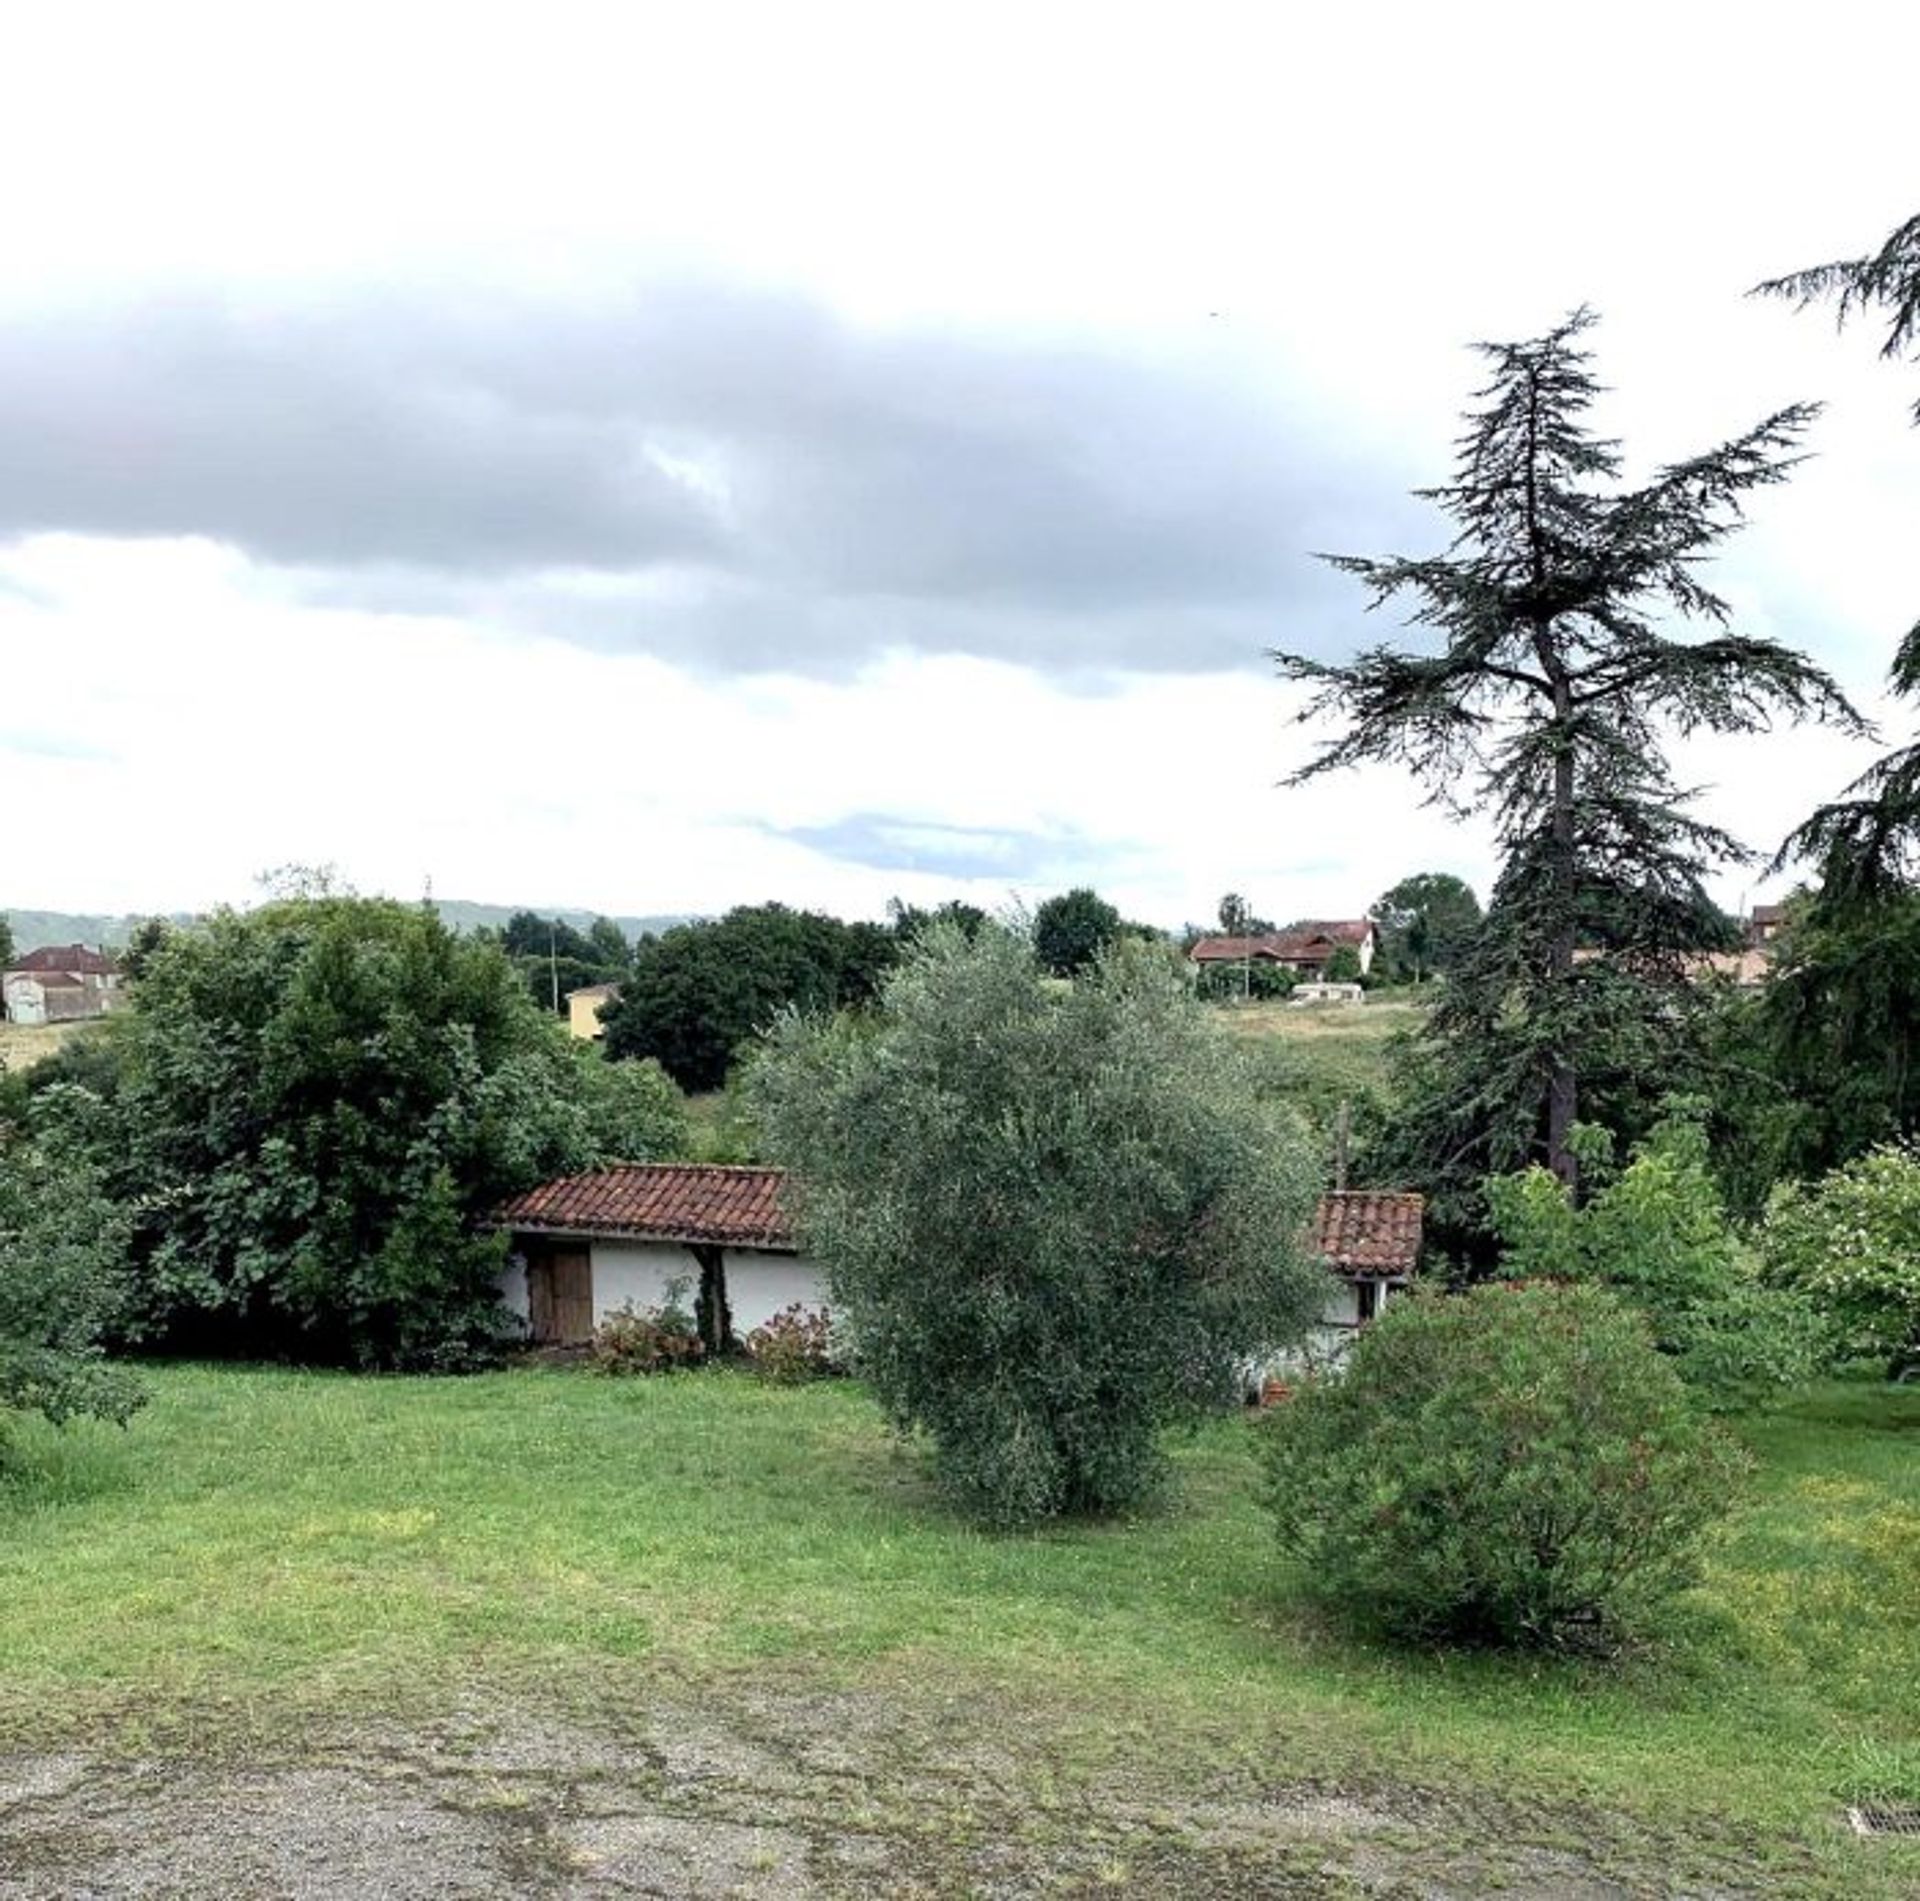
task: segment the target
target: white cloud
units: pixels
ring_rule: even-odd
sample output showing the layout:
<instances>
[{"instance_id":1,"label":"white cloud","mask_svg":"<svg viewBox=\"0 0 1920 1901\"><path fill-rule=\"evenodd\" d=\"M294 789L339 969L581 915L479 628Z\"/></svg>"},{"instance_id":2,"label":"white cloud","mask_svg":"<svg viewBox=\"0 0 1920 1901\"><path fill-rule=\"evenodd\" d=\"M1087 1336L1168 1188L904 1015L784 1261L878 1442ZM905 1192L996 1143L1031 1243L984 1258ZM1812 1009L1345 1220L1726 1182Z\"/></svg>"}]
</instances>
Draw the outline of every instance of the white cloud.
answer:
<instances>
[{"instance_id":1,"label":"white cloud","mask_svg":"<svg viewBox=\"0 0 1920 1901\"><path fill-rule=\"evenodd\" d=\"M695 277L811 297L869 329L907 323L1012 352L1119 345L1126 361L1194 370L1277 413L1309 375L1328 455L1397 487L1442 476L1476 335L1522 335L1586 298L1602 308L1601 372L1619 388L1605 419L1644 457L1687 453L1792 398L1832 395L1814 464L1759 509L1721 575L1745 623L1807 647L1865 692L1920 604L1910 549L1920 498L1920 439L1904 427L1914 377L1873 363L1867 341L1739 295L1759 275L1874 243L1910 206L1910 81L1920 24L1880 7L1828 5L1816 32L1729 6L1618 6L1590 19L1516 4L1304 12L1263 6L545 8L493 24L470 8L334 6L298 25L283 9L179 6L49 10L11 24L0 164L16 180L0 257L0 317L226 295L272 320L322 318L376 286L472 321L555 294L585 302ZM895 651L845 678L707 677L645 653L598 652L540 637L538 617L459 619L308 604L215 543L43 535L0 552L0 767L10 825L0 902L167 909L244 896L265 865L332 858L361 885L649 912L778 897L871 914L892 894L944 898L957 881L842 863L779 834L857 816L1041 839L1058 883L1090 877L1136 915L1200 918L1230 886L1273 915L1351 911L1410 869L1489 874L1486 838L1420 809L1392 774L1277 791L1306 744L1251 645L1243 674L1123 676L1071 694L1014 660ZM1711 814L1765 845L1862 763L1860 748L1793 736L1689 750L1680 775L1718 781ZM664 470L723 500L727 473L692 457ZM1304 645L1360 628L1356 613L1263 638Z\"/></svg>"}]
</instances>

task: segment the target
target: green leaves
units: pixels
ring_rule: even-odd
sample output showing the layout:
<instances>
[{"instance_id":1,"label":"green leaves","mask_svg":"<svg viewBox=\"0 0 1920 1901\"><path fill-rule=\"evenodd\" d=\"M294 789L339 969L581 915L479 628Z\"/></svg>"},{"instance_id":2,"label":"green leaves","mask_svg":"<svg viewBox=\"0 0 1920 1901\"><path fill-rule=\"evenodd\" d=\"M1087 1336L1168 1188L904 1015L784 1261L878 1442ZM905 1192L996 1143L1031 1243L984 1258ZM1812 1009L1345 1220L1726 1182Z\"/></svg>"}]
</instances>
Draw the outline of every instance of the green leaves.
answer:
<instances>
[{"instance_id":1,"label":"green leaves","mask_svg":"<svg viewBox=\"0 0 1920 1901\"><path fill-rule=\"evenodd\" d=\"M1675 1373L1651 1348L1639 1318L1597 1287L1495 1284L1458 1296L1418 1296L1396 1302L1360 1336L1340 1379L1311 1382L1269 1416L1264 1447L1269 1497L1283 1549L1298 1562L1304 1580L1343 1617L1415 1639L1451 1639L1523 1646L1594 1647L1646 1624L1661 1603L1693 1579L1703 1531L1728 1508L1742 1460L1730 1445L1695 1417Z\"/></svg>"},{"instance_id":2,"label":"green leaves","mask_svg":"<svg viewBox=\"0 0 1920 1901\"><path fill-rule=\"evenodd\" d=\"M500 1199L553 1173L676 1148L682 1137L677 1094L656 1068L588 1063L531 1000L498 942L456 936L423 907L330 896L280 902L168 935L152 949L130 1012L116 1023L116 1088L94 1131L115 1192L136 1217L136 1304L131 1324L152 1341L376 1365L445 1368L477 1363L498 1349L507 1323L496 1293L502 1243L473 1229Z\"/></svg>"},{"instance_id":3,"label":"green leaves","mask_svg":"<svg viewBox=\"0 0 1920 1901\"><path fill-rule=\"evenodd\" d=\"M37 1412L57 1424L84 1414L124 1423L145 1399L134 1376L102 1358L101 1338L121 1319L127 1295L127 1219L105 1193L96 1171L71 1142L31 1143L0 1125L0 1409Z\"/></svg>"},{"instance_id":4,"label":"green leaves","mask_svg":"<svg viewBox=\"0 0 1920 1901\"><path fill-rule=\"evenodd\" d=\"M1028 944L992 927L970 944L950 928L929 933L885 986L881 1011L866 1023L787 1017L752 1078L771 1152L796 1170L804 1244L821 1261L860 1370L897 1426L927 1433L938 1478L966 1509L994 1523L1126 1508L1158 1478L1158 1428L1237 1395L1242 1360L1298 1337L1320 1309L1325 1272L1300 1253L1315 1186L1307 1150L1291 1118L1262 1108L1238 1055L1167 956L1147 945L1121 944L1070 987L1047 984Z\"/></svg>"}]
</instances>

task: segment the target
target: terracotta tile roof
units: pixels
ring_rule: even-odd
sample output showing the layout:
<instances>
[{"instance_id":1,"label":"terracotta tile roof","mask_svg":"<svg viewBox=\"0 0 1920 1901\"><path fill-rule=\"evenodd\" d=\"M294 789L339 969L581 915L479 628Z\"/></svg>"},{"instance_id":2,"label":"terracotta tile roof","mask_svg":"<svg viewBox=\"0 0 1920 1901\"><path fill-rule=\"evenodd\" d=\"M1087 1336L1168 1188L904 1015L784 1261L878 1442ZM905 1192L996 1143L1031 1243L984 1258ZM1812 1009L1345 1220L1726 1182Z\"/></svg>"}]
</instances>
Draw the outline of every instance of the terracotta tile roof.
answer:
<instances>
[{"instance_id":1,"label":"terracotta tile roof","mask_svg":"<svg viewBox=\"0 0 1920 1901\"><path fill-rule=\"evenodd\" d=\"M1375 928L1368 919L1351 920L1305 921L1275 932L1251 936L1214 936L1198 939L1187 953L1195 962L1238 961L1249 958L1301 962L1323 962L1341 945L1359 948L1365 944Z\"/></svg>"},{"instance_id":2,"label":"terracotta tile roof","mask_svg":"<svg viewBox=\"0 0 1920 1901\"><path fill-rule=\"evenodd\" d=\"M582 1233L778 1248L792 1247L792 1232L779 1200L786 1173L776 1168L680 1164L618 1164L603 1170L547 1182L503 1204L494 1214L493 1225L504 1229Z\"/></svg>"},{"instance_id":3,"label":"terracotta tile roof","mask_svg":"<svg viewBox=\"0 0 1920 1901\"><path fill-rule=\"evenodd\" d=\"M54 969L15 969L6 973L8 980L25 979L34 983L44 990L85 988L85 983L82 977L69 971Z\"/></svg>"},{"instance_id":4,"label":"terracotta tile roof","mask_svg":"<svg viewBox=\"0 0 1920 1901\"><path fill-rule=\"evenodd\" d=\"M568 1002L577 997L611 996L619 993L620 985L610 982L602 982L574 989L565 993Z\"/></svg>"},{"instance_id":5,"label":"terracotta tile roof","mask_svg":"<svg viewBox=\"0 0 1920 1901\"><path fill-rule=\"evenodd\" d=\"M19 957L11 970L35 973L61 972L81 975L108 976L115 970L112 961L101 953L81 945L42 947Z\"/></svg>"},{"instance_id":6,"label":"terracotta tile roof","mask_svg":"<svg viewBox=\"0 0 1920 1901\"><path fill-rule=\"evenodd\" d=\"M1421 1194L1362 1191L1342 1191L1325 1193L1319 1202L1314 1250L1335 1271L1351 1275L1388 1276L1411 1274L1417 1262L1422 1240L1424 1198Z\"/></svg>"},{"instance_id":7,"label":"terracotta tile roof","mask_svg":"<svg viewBox=\"0 0 1920 1901\"><path fill-rule=\"evenodd\" d=\"M1248 958L1273 958L1279 954L1275 948L1277 939L1271 936L1215 936L1198 939L1187 954L1195 962L1238 961Z\"/></svg>"}]
</instances>

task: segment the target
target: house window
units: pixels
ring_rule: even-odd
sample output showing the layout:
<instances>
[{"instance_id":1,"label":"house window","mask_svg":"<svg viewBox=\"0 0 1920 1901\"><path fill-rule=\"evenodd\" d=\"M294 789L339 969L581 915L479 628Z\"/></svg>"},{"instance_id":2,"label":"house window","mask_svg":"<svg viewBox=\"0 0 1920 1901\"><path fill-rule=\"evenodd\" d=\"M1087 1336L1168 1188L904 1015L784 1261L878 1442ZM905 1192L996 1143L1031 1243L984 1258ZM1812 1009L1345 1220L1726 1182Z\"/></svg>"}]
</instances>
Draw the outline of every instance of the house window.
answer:
<instances>
[{"instance_id":1,"label":"house window","mask_svg":"<svg viewBox=\"0 0 1920 1901\"><path fill-rule=\"evenodd\" d=\"M1376 1318L1379 1307L1380 1285L1376 1280L1362 1279L1356 1284L1358 1319L1363 1324Z\"/></svg>"}]
</instances>

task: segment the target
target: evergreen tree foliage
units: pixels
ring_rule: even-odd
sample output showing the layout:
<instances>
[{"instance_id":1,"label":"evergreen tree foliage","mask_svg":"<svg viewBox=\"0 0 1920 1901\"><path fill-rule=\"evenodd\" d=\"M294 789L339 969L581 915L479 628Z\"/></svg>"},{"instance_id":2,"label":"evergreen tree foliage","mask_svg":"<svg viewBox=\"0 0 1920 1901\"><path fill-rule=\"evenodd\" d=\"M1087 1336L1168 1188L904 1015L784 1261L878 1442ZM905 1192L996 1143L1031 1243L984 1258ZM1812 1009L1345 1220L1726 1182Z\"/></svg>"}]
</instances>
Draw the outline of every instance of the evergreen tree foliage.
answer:
<instances>
[{"instance_id":1,"label":"evergreen tree foliage","mask_svg":"<svg viewBox=\"0 0 1920 1901\"><path fill-rule=\"evenodd\" d=\"M1869 912L1913 883L1920 861L1920 741L1880 759L1835 801L1821 807L1785 842L1775 866L1802 859L1819 868L1822 906L1832 915ZM1803 307L1815 302L1832 302L1839 325L1880 312L1888 321L1880 355L1889 359L1920 356L1920 214L1899 225L1876 253L1805 269L1756 287L1759 294L1787 297ZM1889 674L1894 694L1911 699L1920 688L1920 622L1900 642ZM1920 398L1912 413L1920 426Z\"/></svg>"},{"instance_id":2,"label":"evergreen tree foliage","mask_svg":"<svg viewBox=\"0 0 1920 1901\"><path fill-rule=\"evenodd\" d=\"M10 920L6 914L0 912L0 973L12 967L15 954L15 942Z\"/></svg>"},{"instance_id":3,"label":"evergreen tree foliage","mask_svg":"<svg viewBox=\"0 0 1920 1901\"><path fill-rule=\"evenodd\" d=\"M1744 855L1735 840L1690 816L1663 749L1669 735L1760 730L1778 715L1859 722L1827 675L1781 644L1728 630L1729 609L1699 578L1699 567L1737 523L1746 494L1784 479L1811 408L1786 408L1729 442L1624 486L1618 445L1593 433L1587 415L1599 391L1582 341L1593 319L1583 310L1535 341L1479 346L1492 371L1461 436L1455 480L1423 493L1453 519L1458 533L1445 554L1414 558L1331 557L1382 602L1405 601L1433 641L1426 651L1379 645L1340 665L1280 652L1281 672L1316 689L1302 719L1339 718L1345 726L1291 781L1373 761L1410 768L1442 805L1491 813L1505 858L1487 913L1429 1019L1393 1166L1471 1215L1476 1180L1542 1159L1570 1189L1579 1173L1570 1138L1577 1116L1607 1121L1634 1096L1667 1090L1694 1017L1685 954L1716 943L1723 924L1701 886L1704 866ZM1689 620L1707 623L1709 638L1685 641L1670 629Z\"/></svg>"},{"instance_id":4,"label":"evergreen tree foliage","mask_svg":"<svg viewBox=\"0 0 1920 1901\"><path fill-rule=\"evenodd\" d=\"M770 1152L795 1170L805 1246L825 1266L836 1324L844 1321L858 1367L898 1428L926 1433L939 1480L971 1512L1000 1523L1132 1506L1159 1476L1158 1429L1237 1398L1245 1359L1298 1339L1320 1310L1327 1275L1300 1247L1316 1188L1312 1157L1293 1117L1261 1105L1236 1042L1196 1000L1175 962L1146 944L1121 943L1070 987L1048 982L1030 944L1001 928L971 943L944 929L911 950L885 986L881 1009L860 1020L784 1018L752 1072Z\"/></svg>"}]
</instances>

